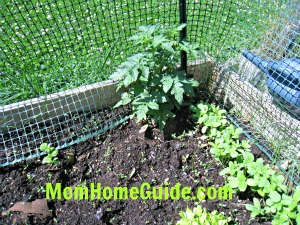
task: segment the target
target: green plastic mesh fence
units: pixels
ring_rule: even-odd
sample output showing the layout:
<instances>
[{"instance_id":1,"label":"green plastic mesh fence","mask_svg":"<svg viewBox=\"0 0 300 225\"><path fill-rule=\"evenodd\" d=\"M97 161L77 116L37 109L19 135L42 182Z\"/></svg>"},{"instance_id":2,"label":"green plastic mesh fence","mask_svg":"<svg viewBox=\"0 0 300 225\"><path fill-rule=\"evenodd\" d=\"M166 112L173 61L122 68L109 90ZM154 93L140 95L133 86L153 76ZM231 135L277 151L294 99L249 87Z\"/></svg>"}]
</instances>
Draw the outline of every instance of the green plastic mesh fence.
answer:
<instances>
[{"instance_id":1,"label":"green plastic mesh fence","mask_svg":"<svg viewBox=\"0 0 300 225\"><path fill-rule=\"evenodd\" d=\"M128 38L142 25L159 23L174 25L180 24L180 16L184 7L180 7L181 1L150 1L132 0L128 1L80 0L69 1L63 0L22 1L5 0L0 7L0 124L0 167L40 156L39 146L43 143L49 143L59 149L66 147L95 136L128 119L128 108L111 109L121 94L116 92L114 83L108 80L109 76L124 59L135 52ZM300 74L299 46L300 42L300 8L299 0L286 1L280 0L248 0L244 1L232 0L190 0L186 2L187 28L187 38L190 42L198 43L208 56L206 60L188 61L188 71L201 82L203 98L216 101L231 112L230 117L235 124L244 128L245 133L254 140L261 149L282 168L297 185L300 181Z\"/></svg>"}]
</instances>

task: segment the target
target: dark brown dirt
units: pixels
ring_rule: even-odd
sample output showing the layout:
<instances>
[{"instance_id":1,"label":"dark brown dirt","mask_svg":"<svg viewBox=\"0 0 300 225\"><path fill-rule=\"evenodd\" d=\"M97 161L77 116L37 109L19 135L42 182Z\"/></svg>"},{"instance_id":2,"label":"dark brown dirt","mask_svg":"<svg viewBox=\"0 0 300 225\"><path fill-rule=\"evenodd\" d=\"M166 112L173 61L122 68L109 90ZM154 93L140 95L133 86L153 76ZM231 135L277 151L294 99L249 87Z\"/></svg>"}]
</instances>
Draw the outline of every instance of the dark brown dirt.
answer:
<instances>
[{"instance_id":1,"label":"dark brown dirt","mask_svg":"<svg viewBox=\"0 0 300 225\"><path fill-rule=\"evenodd\" d=\"M56 183L62 183L62 187L71 186L88 186L92 183L101 183L102 187L107 186L112 187L117 186L138 187L144 182L148 182L154 187L164 186L164 182L169 182L169 186L174 186L178 181L183 186L189 186L194 194L199 186L224 186L224 179L217 174L223 168L212 158L208 147L200 148L202 143L199 132L195 131L177 138L172 138L173 133L181 134L192 130L194 125L187 112L183 111L167 125L165 132L161 132L155 128L149 127L145 136L138 133L142 125L129 121L101 135L67 149L60 151L59 156L61 164L56 169L50 170L52 166L41 164L41 159L35 161L30 164L21 163L1 169L0 182L0 214L0 223L7 224L169 224L174 224L180 219L179 212L195 205L195 201L188 201L180 199L179 201L165 200L160 201L150 200L145 201L141 200L96 200L92 201L82 200L48 200L48 206L53 216L44 218L32 215L25 215L16 212L4 213L17 202L30 202L36 199L46 198L42 189L47 182ZM250 213L246 210L244 205L251 202L253 196L248 193L243 193L239 195L234 195L232 200L207 200L201 204L210 211L217 210L233 218L232 224L248 224L250 219ZM65 158L67 152L75 154L75 164L70 164ZM263 156L257 148L253 144L252 149L256 156ZM262 224L262 221L254 220L250 224ZM268 221L263 224L270 224Z\"/></svg>"}]
</instances>

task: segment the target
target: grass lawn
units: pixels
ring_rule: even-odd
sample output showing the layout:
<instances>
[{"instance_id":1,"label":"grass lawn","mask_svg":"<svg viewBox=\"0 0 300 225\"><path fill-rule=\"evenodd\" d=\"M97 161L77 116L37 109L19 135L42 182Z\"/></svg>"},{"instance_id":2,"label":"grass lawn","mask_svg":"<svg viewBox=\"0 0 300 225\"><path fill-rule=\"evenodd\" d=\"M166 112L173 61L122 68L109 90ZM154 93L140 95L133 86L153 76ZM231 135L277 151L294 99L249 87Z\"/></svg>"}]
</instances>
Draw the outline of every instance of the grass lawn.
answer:
<instances>
[{"instance_id":1,"label":"grass lawn","mask_svg":"<svg viewBox=\"0 0 300 225\"><path fill-rule=\"evenodd\" d=\"M79 0L69 1L44 0L20 1L6 0L0 10L0 73L1 77L0 88L0 106L39 96L69 89L106 80L116 66L134 51L126 39L135 31L137 26L144 24L166 23L175 24L179 23L178 1L104 1L100 0L84 1ZM220 59L225 59L235 54L241 47L256 44L249 41L249 36L253 40L254 36L261 37L264 30L268 29L267 24L269 20L264 20L264 17L272 17L280 7L280 0L274 2L269 0L240 2L236 0L230 1L222 1L206 0L198 1L189 1L187 5L188 13L188 39L192 42L197 42L214 57Z\"/></svg>"}]
</instances>

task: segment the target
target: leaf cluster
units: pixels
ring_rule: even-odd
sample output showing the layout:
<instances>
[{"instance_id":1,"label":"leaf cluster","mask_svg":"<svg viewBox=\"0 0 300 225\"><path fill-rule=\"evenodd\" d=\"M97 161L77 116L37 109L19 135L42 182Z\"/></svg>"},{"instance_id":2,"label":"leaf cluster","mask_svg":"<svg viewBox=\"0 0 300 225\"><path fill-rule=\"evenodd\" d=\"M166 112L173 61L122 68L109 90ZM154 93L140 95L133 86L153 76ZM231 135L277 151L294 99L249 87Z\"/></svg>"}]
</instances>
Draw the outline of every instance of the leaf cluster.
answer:
<instances>
[{"instance_id":1,"label":"leaf cluster","mask_svg":"<svg viewBox=\"0 0 300 225\"><path fill-rule=\"evenodd\" d=\"M117 85L117 91L124 87L126 91L121 96L121 100L114 106L117 107L124 105L131 104L132 110L131 119L136 115L137 122L147 120L148 116L152 117L157 124L159 124L159 128L163 129L167 120L174 117L173 109L179 109L184 102L184 95L190 95L194 94L193 87L198 87L198 82L192 79L187 79L184 71L179 71L177 67L180 57L180 52L185 51L194 58L198 58L198 44L190 44L187 42L180 42L174 37L178 36L178 32L186 26L184 24L177 27L158 25L140 26L138 32L129 39L138 53L131 56L124 62L120 64L116 71L109 77L113 80L119 81Z\"/></svg>"},{"instance_id":2,"label":"leaf cluster","mask_svg":"<svg viewBox=\"0 0 300 225\"><path fill-rule=\"evenodd\" d=\"M220 173L221 176L227 175L227 185L231 187L234 192L245 192L248 188L253 196L260 195L262 203L255 197L253 199L253 204L246 204L246 208L251 211L251 217L262 216L266 217L270 216L273 217L272 224L276 225L283 224L288 225L293 224L293 220L300 224L300 188L297 187L293 195L289 195L287 186L284 184L285 180L284 176L277 171L273 169L267 164L265 164L262 158L255 159L250 149L251 145L245 139L240 142L239 137L242 130L235 127L226 120L225 112L217 107L211 104L201 102L196 106L190 107L195 114L194 116L198 118L198 122L202 127L202 133L207 134L204 139L208 139L211 146L211 152L217 160L222 162L225 167Z\"/></svg>"},{"instance_id":3,"label":"leaf cluster","mask_svg":"<svg viewBox=\"0 0 300 225\"><path fill-rule=\"evenodd\" d=\"M40 150L44 151L47 154L43 159L42 163L45 164L47 163L52 164L58 165L59 163L59 161L57 157L58 153L58 150L53 147L51 147L51 145L47 143L42 143L40 147Z\"/></svg>"},{"instance_id":4,"label":"leaf cluster","mask_svg":"<svg viewBox=\"0 0 300 225\"><path fill-rule=\"evenodd\" d=\"M238 158L239 154L245 151L249 151L250 145L245 139L241 142L239 141L239 137L242 131L242 128L236 128L231 124L229 122L226 117L226 110L221 109L217 106L205 102L201 102L195 106L191 106L190 108L194 113L193 117L197 118L197 122L201 127L201 131L203 135L202 139L210 141L207 143L212 146L210 151L215 157L217 161L221 161L223 164L227 164L232 158Z\"/></svg>"},{"instance_id":5,"label":"leaf cluster","mask_svg":"<svg viewBox=\"0 0 300 225\"><path fill-rule=\"evenodd\" d=\"M226 225L231 221L231 217L225 217L222 213L218 213L215 209L213 212L207 212L207 210L199 205L192 210L189 208L184 212L180 212L181 220L180 220L175 224L180 225L191 225L195 224L208 225Z\"/></svg>"},{"instance_id":6,"label":"leaf cluster","mask_svg":"<svg viewBox=\"0 0 300 225\"><path fill-rule=\"evenodd\" d=\"M203 135L201 139L213 139L217 137L222 136L221 132L229 125L229 123L225 116L226 112L226 110L222 110L217 106L205 102L201 102L195 106L193 104L190 108L194 113L193 117L197 118L197 123L202 127L201 131Z\"/></svg>"},{"instance_id":7,"label":"leaf cluster","mask_svg":"<svg viewBox=\"0 0 300 225\"><path fill-rule=\"evenodd\" d=\"M298 186L295 190L293 195L289 195L278 191L271 191L268 196L265 200L264 198L262 204L257 198L253 198L254 204L247 204L246 207L251 213L251 217L254 217L258 215L262 215L264 216L270 214L274 215L272 222L273 225L285 225L294 224L293 220L296 221L296 224L300 224L300 187Z\"/></svg>"}]
</instances>

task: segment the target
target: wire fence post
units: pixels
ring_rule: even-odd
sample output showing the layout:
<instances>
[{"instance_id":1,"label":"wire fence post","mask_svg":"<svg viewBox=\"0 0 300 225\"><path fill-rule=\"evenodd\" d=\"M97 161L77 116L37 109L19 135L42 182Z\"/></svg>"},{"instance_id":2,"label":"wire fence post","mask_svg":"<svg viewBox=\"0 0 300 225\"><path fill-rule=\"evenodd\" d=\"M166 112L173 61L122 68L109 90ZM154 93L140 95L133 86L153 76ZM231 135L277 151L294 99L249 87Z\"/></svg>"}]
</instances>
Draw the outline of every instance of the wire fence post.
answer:
<instances>
[{"instance_id":1,"label":"wire fence post","mask_svg":"<svg viewBox=\"0 0 300 225\"><path fill-rule=\"evenodd\" d=\"M186 0L179 0L179 4L180 20L180 24L186 23L187 21L187 17ZM187 75L187 53L185 51L181 51L181 70L185 70L185 71ZM185 40L187 36L186 27L185 27L181 30L180 35L180 41L181 41Z\"/></svg>"}]
</instances>

